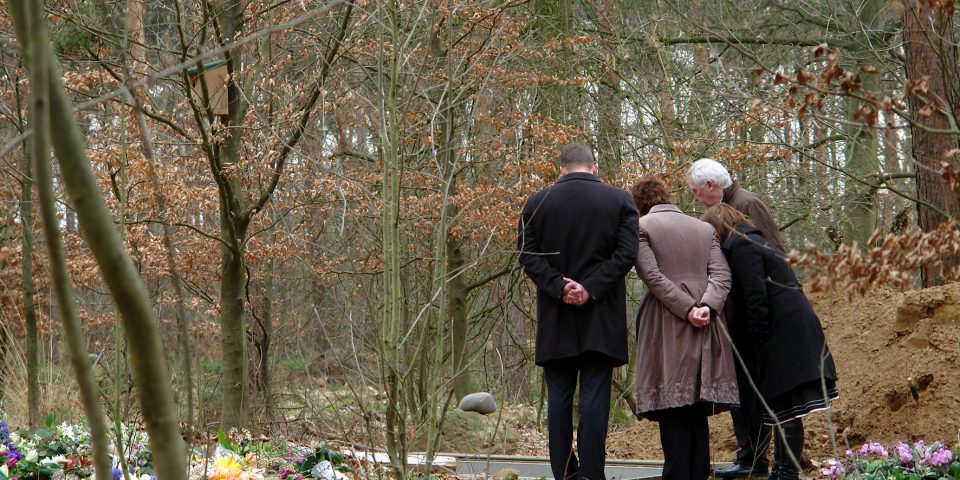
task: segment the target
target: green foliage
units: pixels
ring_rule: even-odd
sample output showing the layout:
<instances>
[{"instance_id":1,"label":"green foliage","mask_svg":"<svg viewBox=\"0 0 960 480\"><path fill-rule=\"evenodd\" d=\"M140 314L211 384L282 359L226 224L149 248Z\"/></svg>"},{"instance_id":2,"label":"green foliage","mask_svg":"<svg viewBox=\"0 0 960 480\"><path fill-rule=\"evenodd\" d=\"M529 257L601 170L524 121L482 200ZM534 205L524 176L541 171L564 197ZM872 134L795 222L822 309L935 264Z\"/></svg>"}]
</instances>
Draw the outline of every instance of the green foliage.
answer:
<instances>
[{"instance_id":1,"label":"green foliage","mask_svg":"<svg viewBox=\"0 0 960 480\"><path fill-rule=\"evenodd\" d=\"M92 2L78 2L72 4L74 10L71 18L50 23L50 31L51 43L54 53L58 56L86 56L88 50L95 50L100 40L92 29L82 27L83 24L98 24L94 21L97 17Z\"/></svg>"},{"instance_id":2,"label":"green foliage","mask_svg":"<svg viewBox=\"0 0 960 480\"><path fill-rule=\"evenodd\" d=\"M615 425L626 425L631 423L635 418L634 414L627 409L621 408L613 408L611 412L611 417L610 422Z\"/></svg>"},{"instance_id":3,"label":"green foliage","mask_svg":"<svg viewBox=\"0 0 960 480\"><path fill-rule=\"evenodd\" d=\"M199 363L200 367L204 372L219 375L223 372L223 364L217 360L213 359L201 359Z\"/></svg>"},{"instance_id":4,"label":"green foliage","mask_svg":"<svg viewBox=\"0 0 960 480\"><path fill-rule=\"evenodd\" d=\"M294 374L306 374L308 365L312 363L310 356L305 353L302 353L292 356L281 358L278 363L280 368Z\"/></svg>"}]
</instances>

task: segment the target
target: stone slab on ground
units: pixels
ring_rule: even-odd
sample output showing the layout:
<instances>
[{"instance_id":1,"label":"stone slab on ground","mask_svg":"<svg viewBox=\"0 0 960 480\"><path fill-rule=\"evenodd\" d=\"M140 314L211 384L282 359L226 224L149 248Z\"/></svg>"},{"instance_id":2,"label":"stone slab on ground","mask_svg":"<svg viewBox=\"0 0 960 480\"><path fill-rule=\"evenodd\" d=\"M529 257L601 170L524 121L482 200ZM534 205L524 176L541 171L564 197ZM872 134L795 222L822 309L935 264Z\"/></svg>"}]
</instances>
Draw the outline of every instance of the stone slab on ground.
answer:
<instances>
[{"instance_id":1,"label":"stone slab on ground","mask_svg":"<svg viewBox=\"0 0 960 480\"><path fill-rule=\"evenodd\" d=\"M475 456L462 456L457 455L456 472L457 476L475 476L484 475L491 477L507 469L515 471L521 479L553 478L547 458L496 456L487 457ZM608 460L605 470L607 480L654 479L660 479L662 470L662 462L641 462L637 461L629 462Z\"/></svg>"}]
</instances>

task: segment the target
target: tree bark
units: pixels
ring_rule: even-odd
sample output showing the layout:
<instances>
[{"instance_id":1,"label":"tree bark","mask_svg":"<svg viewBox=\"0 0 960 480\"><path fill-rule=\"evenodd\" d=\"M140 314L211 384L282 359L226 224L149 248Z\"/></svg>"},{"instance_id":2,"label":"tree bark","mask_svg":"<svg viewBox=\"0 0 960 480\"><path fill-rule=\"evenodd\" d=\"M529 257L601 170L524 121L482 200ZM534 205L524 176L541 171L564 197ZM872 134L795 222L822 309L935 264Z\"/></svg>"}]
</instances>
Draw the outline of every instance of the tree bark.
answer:
<instances>
[{"instance_id":1,"label":"tree bark","mask_svg":"<svg viewBox=\"0 0 960 480\"><path fill-rule=\"evenodd\" d=\"M31 166L31 156L26 147L31 142L24 142L22 193L20 207L22 234L23 241L22 250L22 281L25 329L26 333L26 359L27 381L28 425L32 428L38 428L41 423L40 392L38 371L40 362L38 350L37 318L34 300L33 273L33 266L32 261L34 240L33 235L33 205L32 198L33 170Z\"/></svg>"},{"instance_id":2,"label":"tree bark","mask_svg":"<svg viewBox=\"0 0 960 480\"><path fill-rule=\"evenodd\" d=\"M158 163L151 134L143 112L144 98L143 90L139 88L131 88L128 97L129 102L134 106L133 113L137 123L140 142L141 152L146 160L148 178L156 185L153 191L161 227L165 257L169 271L175 299L175 310L177 330L177 340L182 371L182 388L186 395L186 423L188 438L193 436L195 414L192 369L193 361L189 336L190 321L188 317L182 276L176 265L176 252L175 229L168 220L169 203L154 165ZM129 56L133 63L132 72L139 77L147 75L143 67L148 63L143 47L146 41L143 26L143 16L145 12L144 0L135 0L130 3L130 11L128 17L128 30L134 34L134 41L130 47Z\"/></svg>"},{"instance_id":3,"label":"tree bark","mask_svg":"<svg viewBox=\"0 0 960 480\"><path fill-rule=\"evenodd\" d=\"M380 337L380 346L382 357L382 382L386 391L388 402L385 414L386 432L386 446L395 479L402 480L406 477L406 453L407 449L406 410L402 396L401 373L403 369L401 362L402 346L400 342L406 316L406 308L401 275L403 253L400 240L400 224L401 180L402 169L399 119L401 114L398 104L400 65L399 49L400 41L400 11L396 2L384 2L385 15L382 24L387 29L381 37L390 41L390 52L384 51L384 64L377 73L378 91L383 120L380 125L382 173L383 177L381 241L383 254L383 294L384 304Z\"/></svg>"},{"instance_id":4,"label":"tree bark","mask_svg":"<svg viewBox=\"0 0 960 480\"><path fill-rule=\"evenodd\" d=\"M848 178L845 183L843 222L842 223L843 238L846 243L856 242L862 252L871 246L866 244L876 228L878 199L876 188ZM868 125L865 119L851 124L846 129L847 138L845 157L845 170L860 179L865 179L880 172L878 152L879 144L875 130L878 125ZM862 44L869 45L873 34L881 24L881 14L886 4L886 0L868 0L862 4L856 18L859 24L852 29L864 32ZM879 95L879 75L861 74L862 86L864 93ZM870 104L850 97L847 101L847 118L852 119L855 113ZM870 55L866 52L854 51L855 67L865 66L866 61L861 57Z\"/></svg>"},{"instance_id":5,"label":"tree bark","mask_svg":"<svg viewBox=\"0 0 960 480\"><path fill-rule=\"evenodd\" d=\"M42 216L50 260L50 268L54 288L59 304L64 335L90 431L97 480L106 480L111 478L106 421L100 406L99 391L93 377L86 344L76 307L61 237L51 170L48 159L50 136L52 82L57 69L51 68L53 59L47 43L48 39L44 26L43 2L18 2L10 2L9 9L24 51L31 84L31 123L33 128L30 155L23 156L32 160L37 177ZM33 321L32 362L36 376L36 317ZM26 177L24 191L28 206L30 198L29 177ZM24 228L29 232L33 221L24 224ZM32 290L32 285L26 283L30 275L25 275L25 286ZM30 418L39 425L39 418Z\"/></svg>"},{"instance_id":6,"label":"tree bark","mask_svg":"<svg viewBox=\"0 0 960 480\"><path fill-rule=\"evenodd\" d=\"M618 43L614 34L620 30L620 26L614 23L620 16L619 2L614 0L603 0L598 12L600 25L609 35L609 39L601 44L600 51L602 62L600 69L600 82L598 86L597 110L598 114L596 136L598 140L597 151L597 160L603 176L611 180L620 178L623 158L622 151L623 145L622 92L620 74L617 69L619 64Z\"/></svg>"},{"instance_id":7,"label":"tree bark","mask_svg":"<svg viewBox=\"0 0 960 480\"><path fill-rule=\"evenodd\" d=\"M45 72L49 79L50 129L57 132L52 141L67 190L76 208L81 230L121 314L131 354L132 373L136 384L158 476L161 480L186 478L186 466L184 450L164 359L164 351L159 330L147 292L116 230L93 175L82 137L46 37L42 30L43 20L29 22L22 14L29 4L37 13L33 16L42 19L42 4L19 0L8 3L21 43L26 45L30 27L40 25L41 30L30 47L47 55L43 62L30 65L32 72ZM89 358L74 358L75 368L85 365L89 368ZM69 287L68 279L55 282L58 287ZM72 332L66 336L80 342L80 335ZM72 298L69 292L61 292L62 298ZM106 474L110 469L97 469Z\"/></svg>"},{"instance_id":8,"label":"tree bark","mask_svg":"<svg viewBox=\"0 0 960 480\"><path fill-rule=\"evenodd\" d=\"M933 10L927 2L909 1L904 9L903 18L903 35L905 47L905 68L908 81L917 82L926 81L926 94L913 89L909 91L908 102L913 123L911 130L913 159L916 164L916 182L918 198L936 206L956 219L958 211L956 198L941 178L942 162L947 161L947 154L958 147L956 136L932 132L927 129L952 129L948 102L950 92L958 78L954 42L954 27L952 13ZM941 259L942 265L925 265L922 271L922 283L924 287L942 285L945 281L944 268L957 268L959 258L954 255L943 255ZM925 232L936 230L942 222L948 220L929 207L918 204L918 225ZM935 108L924 111L931 106Z\"/></svg>"}]
</instances>

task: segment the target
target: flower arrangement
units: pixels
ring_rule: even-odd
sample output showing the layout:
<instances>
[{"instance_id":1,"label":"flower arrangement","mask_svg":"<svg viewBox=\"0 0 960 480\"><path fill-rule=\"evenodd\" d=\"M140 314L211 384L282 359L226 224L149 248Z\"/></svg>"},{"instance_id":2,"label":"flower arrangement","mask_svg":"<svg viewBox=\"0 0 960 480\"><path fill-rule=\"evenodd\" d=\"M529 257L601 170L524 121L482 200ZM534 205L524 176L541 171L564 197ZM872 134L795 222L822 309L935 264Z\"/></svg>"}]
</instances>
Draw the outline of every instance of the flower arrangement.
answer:
<instances>
[{"instance_id":1,"label":"flower arrangement","mask_svg":"<svg viewBox=\"0 0 960 480\"><path fill-rule=\"evenodd\" d=\"M48 417L45 428L40 428L32 432L20 430L11 432L8 424L0 420L0 480L65 478L70 479L93 478L92 448L89 432L85 425L67 424L53 425L52 417ZM132 480L154 480L152 460L146 434L135 428L124 426L122 431L127 459L127 472ZM115 451L114 466L112 473L114 479L123 478L118 455Z\"/></svg>"},{"instance_id":2,"label":"flower arrangement","mask_svg":"<svg viewBox=\"0 0 960 480\"><path fill-rule=\"evenodd\" d=\"M262 469L257 468L255 459L252 454L248 454L242 457L234 453L230 453L216 459L212 463L206 462L200 462L194 465L191 469L189 479L194 480L264 480L264 473Z\"/></svg>"},{"instance_id":3,"label":"flower arrangement","mask_svg":"<svg viewBox=\"0 0 960 480\"><path fill-rule=\"evenodd\" d=\"M246 431L239 430L219 434L219 444L214 455L206 458L197 451L191 458L189 480L264 480L266 475L286 480L304 480L318 476L328 480L351 480L356 475L349 475L353 470L341 453L323 444L315 448L309 448L286 442L273 442L265 436L255 439ZM85 424L67 424L53 425L52 417L48 417L45 427L29 432L22 430L12 431L5 422L0 421L0 480L71 480L92 479L94 475L91 438ZM122 457L115 449L111 474L113 480L156 480L148 436L143 430L133 426L121 425L120 436L123 452Z\"/></svg>"},{"instance_id":4,"label":"flower arrangement","mask_svg":"<svg viewBox=\"0 0 960 480\"><path fill-rule=\"evenodd\" d=\"M322 478L348 478L344 474L354 472L353 468L345 462L344 455L327 447L325 442L313 449L301 451L300 455L286 457L291 464L277 473L281 480L304 480L318 474Z\"/></svg>"},{"instance_id":5,"label":"flower arrangement","mask_svg":"<svg viewBox=\"0 0 960 480\"><path fill-rule=\"evenodd\" d=\"M821 471L824 477L834 479L893 480L911 480L960 478L960 443L952 450L946 447L944 443L938 441L928 445L921 440L912 444L899 442L890 448L876 442L868 442L856 450L847 450L842 460L833 459L826 462Z\"/></svg>"}]
</instances>

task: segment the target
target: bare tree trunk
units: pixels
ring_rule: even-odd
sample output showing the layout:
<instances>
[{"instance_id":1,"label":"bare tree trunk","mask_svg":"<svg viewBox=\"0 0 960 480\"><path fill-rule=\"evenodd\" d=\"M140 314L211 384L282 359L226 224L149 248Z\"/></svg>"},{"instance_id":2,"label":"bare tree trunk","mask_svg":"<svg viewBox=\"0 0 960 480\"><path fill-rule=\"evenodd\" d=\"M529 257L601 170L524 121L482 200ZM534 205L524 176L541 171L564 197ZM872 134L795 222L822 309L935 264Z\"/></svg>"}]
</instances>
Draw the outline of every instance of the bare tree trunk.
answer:
<instances>
[{"instance_id":1,"label":"bare tree trunk","mask_svg":"<svg viewBox=\"0 0 960 480\"><path fill-rule=\"evenodd\" d=\"M33 174L30 151L26 148L29 142L24 142L22 193L20 207L22 234L23 241L22 250L22 280L24 315L24 320L26 328L26 359L27 381L28 425L32 428L37 428L41 425L39 374L39 363L37 325L37 316L34 302L33 271L32 257L34 240L33 235L33 205L32 196Z\"/></svg>"},{"instance_id":2,"label":"bare tree trunk","mask_svg":"<svg viewBox=\"0 0 960 480\"><path fill-rule=\"evenodd\" d=\"M108 480L111 476L106 421L100 406L98 389L92 375L86 343L77 312L60 232L52 176L48 158L50 134L52 83L56 69L51 68L53 59L47 43L48 39L44 26L44 11L42 2L31 2L25 5L19 1L10 3L9 9L24 51L31 84L31 103L30 114L33 131L30 154L23 157L32 159L38 182L39 196L50 260L50 269L56 295L59 301L64 334L90 430L96 476L97 480ZM32 355L30 363L34 363L33 375L36 375L36 317L33 321ZM26 176L24 193L28 206L30 198L30 179ZM39 418L31 418L32 426L39 424ZM29 276L25 275L25 286L32 290L32 285L27 284ZM24 225L28 233L32 226L32 221ZM29 263L29 257L25 257L25 263Z\"/></svg>"},{"instance_id":3,"label":"bare tree trunk","mask_svg":"<svg viewBox=\"0 0 960 480\"><path fill-rule=\"evenodd\" d=\"M221 325L221 344L223 360L223 399L221 415L221 429L227 432L230 428L243 426L247 424L248 389L248 368L245 332L245 315L244 306L245 288L247 275L243 254L243 245L246 232L246 222L239 225L233 224L231 212L224 207L221 211L221 228L224 233L221 238L224 242L221 248L221 289L220 293Z\"/></svg>"},{"instance_id":4,"label":"bare tree trunk","mask_svg":"<svg viewBox=\"0 0 960 480\"><path fill-rule=\"evenodd\" d=\"M240 73L242 66L242 49L235 49L226 54L229 75L227 83L228 113L225 126L227 134L223 144L219 145L217 158L222 162L220 171L214 173L221 176L218 182L220 195L221 267L220 313L223 374L223 391L221 417L221 429L225 431L231 428L244 426L248 421L249 373L245 333L246 328L244 299L246 295L247 274L244 255L247 232L250 220L249 201L237 177L223 172L240 161L240 148L242 140L241 127L248 108L243 92ZM225 39L233 39L244 31L245 3L238 0L229 0L219 18Z\"/></svg>"},{"instance_id":5,"label":"bare tree trunk","mask_svg":"<svg viewBox=\"0 0 960 480\"><path fill-rule=\"evenodd\" d=\"M271 342L274 331L273 321L274 315L273 300L275 293L274 283L275 281L275 262L271 259L268 263L267 267L264 292L263 325L263 339L261 345L261 367L262 371L261 378L263 391L264 411L264 415L268 421L272 420L273 410L273 403L271 383L272 382L270 365L271 359Z\"/></svg>"},{"instance_id":6,"label":"bare tree trunk","mask_svg":"<svg viewBox=\"0 0 960 480\"><path fill-rule=\"evenodd\" d=\"M400 202L402 198L400 187L402 170L399 119L401 114L398 104L400 57L396 46L400 45L400 33L399 6L394 2L386 2L383 23L387 29L381 38L390 40L391 49L377 78L383 121L379 126L381 141L381 154L383 169L382 241L384 269L383 288L384 304L380 338L380 347L382 354L382 380L389 403L385 415L387 450L395 478L401 480L405 478L407 442L406 433L406 410L402 396L401 374L403 369L401 361L401 333L404 327L406 305L401 278L402 252L400 237Z\"/></svg>"},{"instance_id":7,"label":"bare tree trunk","mask_svg":"<svg viewBox=\"0 0 960 480\"><path fill-rule=\"evenodd\" d=\"M140 139L141 152L147 161L147 176L157 187L153 189L155 202L158 207L158 217L160 221L166 261L170 272L171 283L174 290L178 348L182 366L182 387L186 394L186 423L188 436L193 434L195 412L194 401L192 367L193 361L189 337L189 325L182 277L176 265L176 247L174 227L167 220L169 204L154 166L158 163L148 125L142 112L144 103L142 88L131 89L128 99L134 107L133 114L136 120ZM147 62L143 46L145 39L143 27L144 0L136 0L130 3L131 10L128 17L128 29L135 35L129 51L133 66L132 70L137 77L147 75L143 68Z\"/></svg>"},{"instance_id":8,"label":"bare tree trunk","mask_svg":"<svg viewBox=\"0 0 960 480\"><path fill-rule=\"evenodd\" d=\"M608 34L608 40L601 44L602 61L597 109L598 115L596 137L598 138L597 153L598 163L603 176L612 180L619 179L621 172L623 139L622 110L622 92L620 76L618 70L618 39L615 34L620 31L617 21L620 15L619 1L611 0L602 0L598 15L600 24Z\"/></svg>"},{"instance_id":9,"label":"bare tree trunk","mask_svg":"<svg viewBox=\"0 0 960 480\"><path fill-rule=\"evenodd\" d=\"M877 209L878 204L877 189L854 179L845 179L844 206L842 227L844 241L848 243L856 242L862 251L868 248L867 242L876 227L878 214ZM878 173L880 169L878 154L879 145L875 131L876 125L867 124L864 118L864 124L854 123L846 128L847 141L845 170L860 180L867 180ZM855 19L859 24L853 29L864 31L867 38L862 42L869 45L869 37L881 24L881 15L886 4L885 0L867 0L860 7ZM878 75L863 74L861 77L864 91L877 95L880 84ZM851 118L864 106L864 102L850 97L847 101L847 118ZM853 53L858 66L862 66L865 60L861 57L870 54L858 51Z\"/></svg>"},{"instance_id":10,"label":"bare tree trunk","mask_svg":"<svg viewBox=\"0 0 960 480\"><path fill-rule=\"evenodd\" d=\"M126 251L99 191L73 111L48 45L48 39L43 30L41 3L18 0L8 3L21 43L45 56L40 62L29 62L31 73L49 77L50 130L58 132L52 139L67 190L76 207L81 230L121 314L131 354L132 369L159 479L183 479L186 475L186 465L183 445L164 360L164 351L159 330L146 289ZM93 442L106 448L106 430L104 426L102 432L91 432L99 438ZM74 358L75 368L89 367L89 360L84 354L83 358ZM109 478L110 468L98 468L98 478ZM27 8L32 8L37 21L31 21L23 15ZM50 203L51 225L57 224L54 205ZM80 342L80 332L68 332L67 338ZM69 279L60 279L54 283L59 287L69 287ZM34 94L45 82L33 80ZM59 292L63 299L72 298L69 291ZM47 241L58 241L59 237L55 235ZM30 28L36 28L31 37Z\"/></svg>"},{"instance_id":11,"label":"bare tree trunk","mask_svg":"<svg viewBox=\"0 0 960 480\"><path fill-rule=\"evenodd\" d=\"M926 77L926 94L911 89L908 98L909 107L914 123L911 128L912 146L916 174L917 196L956 218L958 210L955 197L941 178L941 162L947 161L947 154L958 147L956 136L937 133L928 129L948 130L952 128L949 114L944 110L951 108L945 103L951 93L947 91L957 80L956 53L953 44L954 29L952 13L933 10L927 2L909 1L904 10L903 23L906 58L905 67L908 81L920 82ZM918 224L923 231L937 230L941 222L948 220L935 210L918 203ZM936 266L927 265L922 272L922 283L924 287L942 285L945 280L944 272ZM955 268L960 262L957 256L945 254L942 258L942 268ZM920 113L932 103L934 107L927 117Z\"/></svg>"}]
</instances>

